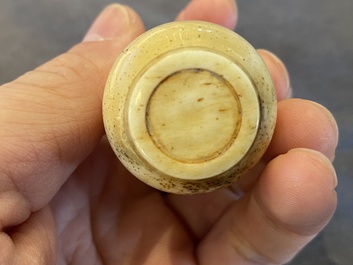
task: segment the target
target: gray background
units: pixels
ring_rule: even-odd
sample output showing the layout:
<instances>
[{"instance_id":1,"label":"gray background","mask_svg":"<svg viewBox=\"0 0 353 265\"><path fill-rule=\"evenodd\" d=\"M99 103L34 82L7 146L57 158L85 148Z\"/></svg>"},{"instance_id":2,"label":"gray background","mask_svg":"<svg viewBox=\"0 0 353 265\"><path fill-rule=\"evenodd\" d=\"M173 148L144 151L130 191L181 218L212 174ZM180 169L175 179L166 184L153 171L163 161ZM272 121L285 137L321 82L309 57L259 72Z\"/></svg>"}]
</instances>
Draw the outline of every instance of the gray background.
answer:
<instances>
[{"instance_id":1,"label":"gray background","mask_svg":"<svg viewBox=\"0 0 353 265\"><path fill-rule=\"evenodd\" d=\"M332 221L322 233L289 264L353 265L353 177L353 57L353 0L295 0L290 1L268 0L239 0L240 17L237 31L247 39L256 47L271 50L281 57L288 66L295 97L311 99L324 105L334 113L340 128L340 140L335 164L339 178L338 194L339 202L337 211ZM0 0L0 84L8 81L65 51L80 40L97 13L110 1L102 0ZM121 2L133 6L142 16L148 28L172 20L187 1L183 0L126 0Z\"/></svg>"}]
</instances>

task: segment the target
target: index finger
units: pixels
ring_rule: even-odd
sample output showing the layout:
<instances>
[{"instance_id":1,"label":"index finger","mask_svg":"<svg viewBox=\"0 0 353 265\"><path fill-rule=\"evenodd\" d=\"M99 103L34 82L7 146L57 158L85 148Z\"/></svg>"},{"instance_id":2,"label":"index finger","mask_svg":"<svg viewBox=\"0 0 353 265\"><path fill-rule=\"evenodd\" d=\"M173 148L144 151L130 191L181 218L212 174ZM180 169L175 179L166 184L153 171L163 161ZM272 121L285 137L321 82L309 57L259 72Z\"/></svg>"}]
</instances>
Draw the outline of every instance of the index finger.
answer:
<instances>
[{"instance_id":1,"label":"index finger","mask_svg":"<svg viewBox=\"0 0 353 265\"><path fill-rule=\"evenodd\" d=\"M234 29L237 23L238 17L238 11L236 3L234 0L192 0L179 14L176 18L176 20L198 20L212 22L221 25L230 29Z\"/></svg>"}]
</instances>

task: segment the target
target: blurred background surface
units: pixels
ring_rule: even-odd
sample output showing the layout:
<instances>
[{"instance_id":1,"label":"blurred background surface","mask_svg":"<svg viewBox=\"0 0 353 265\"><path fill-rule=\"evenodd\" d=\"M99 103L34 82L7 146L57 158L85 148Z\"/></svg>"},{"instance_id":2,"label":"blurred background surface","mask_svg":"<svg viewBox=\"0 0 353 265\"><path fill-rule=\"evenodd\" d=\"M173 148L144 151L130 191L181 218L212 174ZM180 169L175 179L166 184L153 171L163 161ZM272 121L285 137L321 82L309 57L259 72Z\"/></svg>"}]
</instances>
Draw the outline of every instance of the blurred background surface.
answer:
<instances>
[{"instance_id":1,"label":"blurred background surface","mask_svg":"<svg viewBox=\"0 0 353 265\"><path fill-rule=\"evenodd\" d=\"M336 156L335 165L339 179L337 212L325 230L292 261L290 265L353 265L353 101L353 0L347 0L298 0L294 1L258 0L238 0L240 15L237 31L257 48L263 48L274 52L285 62L290 73L294 96L316 101L327 107L336 117L340 131L340 140ZM3 0L0 4L0 84L7 82L65 51L81 40L84 34L97 14L112 1L82 0ZM184 0L120 0L120 3L128 4L137 10L144 19L147 29L172 20L188 1Z\"/></svg>"}]
</instances>

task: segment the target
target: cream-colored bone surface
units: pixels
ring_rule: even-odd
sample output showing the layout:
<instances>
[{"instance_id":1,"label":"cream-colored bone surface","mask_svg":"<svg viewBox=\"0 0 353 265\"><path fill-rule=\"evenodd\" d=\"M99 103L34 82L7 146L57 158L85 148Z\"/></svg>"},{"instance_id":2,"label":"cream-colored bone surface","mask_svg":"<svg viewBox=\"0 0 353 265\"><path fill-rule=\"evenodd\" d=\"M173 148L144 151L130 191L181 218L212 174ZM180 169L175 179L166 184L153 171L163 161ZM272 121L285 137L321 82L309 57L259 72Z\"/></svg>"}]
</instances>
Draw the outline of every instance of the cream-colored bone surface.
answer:
<instances>
[{"instance_id":1,"label":"cream-colored bone surface","mask_svg":"<svg viewBox=\"0 0 353 265\"><path fill-rule=\"evenodd\" d=\"M265 65L254 48L234 32L210 23L195 21L169 23L151 30L141 36L130 45L118 59L111 72L106 87L103 104L103 114L107 136L116 154L131 173L146 183L156 188L167 192L187 194L205 192L229 185L235 181L251 168L261 158L271 139L275 123L276 113L276 100L273 85Z\"/></svg>"}]
</instances>

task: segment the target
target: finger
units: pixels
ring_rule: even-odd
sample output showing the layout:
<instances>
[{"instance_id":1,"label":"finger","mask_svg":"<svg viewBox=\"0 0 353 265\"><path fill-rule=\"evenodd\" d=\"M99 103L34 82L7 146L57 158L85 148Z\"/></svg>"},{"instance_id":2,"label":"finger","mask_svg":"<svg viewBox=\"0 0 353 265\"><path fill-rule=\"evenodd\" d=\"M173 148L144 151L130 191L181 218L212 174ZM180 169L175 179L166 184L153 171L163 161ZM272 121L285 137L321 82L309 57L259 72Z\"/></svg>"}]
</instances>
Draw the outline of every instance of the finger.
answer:
<instances>
[{"instance_id":1,"label":"finger","mask_svg":"<svg viewBox=\"0 0 353 265\"><path fill-rule=\"evenodd\" d=\"M329 160L319 152L312 151L305 149L295 149L271 161L262 174L253 191L232 206L208 235L198 251L198 255L202 264L282 264L286 263L325 226L331 218L336 207L336 194L334 190L337 180L334 170ZM218 257L222 257L221 263Z\"/></svg>"},{"instance_id":2,"label":"finger","mask_svg":"<svg viewBox=\"0 0 353 265\"><path fill-rule=\"evenodd\" d=\"M30 72L10 83L3 85L0 89L0 151L0 192L15 190L19 194L27 200L30 211L35 211L41 208L46 204L79 164L90 152L98 142L103 133L101 109L101 103L104 86L109 71L115 59L127 44L143 32L144 28L140 19L136 13L129 8L118 5L112 5L103 11L94 23L85 38L85 42L79 44L66 53ZM0 211L0 220L4 219Z\"/></svg>"},{"instance_id":3,"label":"finger","mask_svg":"<svg viewBox=\"0 0 353 265\"><path fill-rule=\"evenodd\" d=\"M53 264L55 263L55 226L49 207L47 207L32 214L28 220L20 226L10 229L8 234L4 232L0 232L0 264L10 264L14 265L31 264L36 264L40 265Z\"/></svg>"},{"instance_id":4,"label":"finger","mask_svg":"<svg viewBox=\"0 0 353 265\"><path fill-rule=\"evenodd\" d=\"M279 102L276 126L272 140L265 157L267 161L278 155L283 154L294 148L306 148L318 151L325 155L332 161L335 156L335 152L338 142L338 129L334 118L328 110L322 106L314 102L301 99L290 99Z\"/></svg>"},{"instance_id":5,"label":"finger","mask_svg":"<svg viewBox=\"0 0 353 265\"><path fill-rule=\"evenodd\" d=\"M291 97L291 93L292 93L290 84L290 80L288 72L284 64L277 56L270 52L265 50L260 49L258 52L260 54L264 61L270 73L276 90L277 100L280 101L287 98Z\"/></svg>"},{"instance_id":6,"label":"finger","mask_svg":"<svg viewBox=\"0 0 353 265\"><path fill-rule=\"evenodd\" d=\"M199 241L211 228L229 206L232 203L237 199L229 189L221 189L209 193L186 196L185 195L169 194L165 197L168 204L183 220L195 241Z\"/></svg>"},{"instance_id":7,"label":"finger","mask_svg":"<svg viewBox=\"0 0 353 265\"><path fill-rule=\"evenodd\" d=\"M179 14L175 20L198 20L212 22L221 25L230 29L234 29L236 25L238 16L236 4L234 0L192 0Z\"/></svg>"},{"instance_id":8,"label":"finger","mask_svg":"<svg viewBox=\"0 0 353 265\"><path fill-rule=\"evenodd\" d=\"M270 160L279 155L284 154L295 148L306 148L320 152L326 156L332 162L335 156L335 152L338 142L338 128L334 118L330 112L322 106L314 102L301 99L287 99L278 103L278 108L276 126L272 140L262 160L248 173L244 176L236 183L232 185L246 193L251 190L259 174Z\"/></svg>"}]
</instances>

